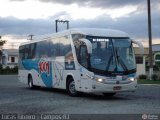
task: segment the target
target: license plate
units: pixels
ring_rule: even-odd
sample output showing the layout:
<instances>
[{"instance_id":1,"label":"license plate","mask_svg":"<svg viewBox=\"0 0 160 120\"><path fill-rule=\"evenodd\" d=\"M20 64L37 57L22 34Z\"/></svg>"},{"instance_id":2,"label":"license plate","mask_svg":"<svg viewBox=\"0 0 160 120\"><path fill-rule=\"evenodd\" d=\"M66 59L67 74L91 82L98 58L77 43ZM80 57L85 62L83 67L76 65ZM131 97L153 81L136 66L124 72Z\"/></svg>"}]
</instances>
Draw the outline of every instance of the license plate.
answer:
<instances>
[{"instance_id":1,"label":"license plate","mask_svg":"<svg viewBox=\"0 0 160 120\"><path fill-rule=\"evenodd\" d=\"M120 86L115 86L114 85L113 90L121 90L123 88Z\"/></svg>"}]
</instances>

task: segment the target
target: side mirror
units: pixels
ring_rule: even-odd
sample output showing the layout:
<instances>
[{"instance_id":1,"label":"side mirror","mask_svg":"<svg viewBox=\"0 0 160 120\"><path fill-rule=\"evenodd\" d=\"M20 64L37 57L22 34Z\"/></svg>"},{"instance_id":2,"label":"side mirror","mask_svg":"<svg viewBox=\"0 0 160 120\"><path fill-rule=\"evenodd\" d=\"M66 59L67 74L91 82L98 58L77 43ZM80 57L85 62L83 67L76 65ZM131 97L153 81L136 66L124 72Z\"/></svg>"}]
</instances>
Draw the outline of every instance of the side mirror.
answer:
<instances>
[{"instance_id":1,"label":"side mirror","mask_svg":"<svg viewBox=\"0 0 160 120\"><path fill-rule=\"evenodd\" d=\"M88 53L91 54L92 52L92 44L89 40L85 39L78 39L81 41L85 43L86 44Z\"/></svg>"},{"instance_id":2,"label":"side mirror","mask_svg":"<svg viewBox=\"0 0 160 120\"><path fill-rule=\"evenodd\" d=\"M144 48L141 42L134 40L132 40L132 42L139 46L140 50L141 50L141 54L144 54Z\"/></svg>"}]
</instances>

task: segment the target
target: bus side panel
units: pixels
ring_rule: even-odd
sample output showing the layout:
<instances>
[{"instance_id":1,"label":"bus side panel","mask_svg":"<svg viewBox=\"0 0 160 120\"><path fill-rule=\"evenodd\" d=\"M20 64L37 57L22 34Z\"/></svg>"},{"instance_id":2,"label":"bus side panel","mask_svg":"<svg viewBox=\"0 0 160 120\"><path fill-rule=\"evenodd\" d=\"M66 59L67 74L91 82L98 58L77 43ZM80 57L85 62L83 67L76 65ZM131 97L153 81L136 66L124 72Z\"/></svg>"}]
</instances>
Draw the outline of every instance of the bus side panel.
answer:
<instances>
[{"instance_id":1,"label":"bus side panel","mask_svg":"<svg viewBox=\"0 0 160 120\"><path fill-rule=\"evenodd\" d=\"M23 83L28 84L28 70L25 70L19 69L18 73L18 77L19 81Z\"/></svg>"},{"instance_id":2,"label":"bus side panel","mask_svg":"<svg viewBox=\"0 0 160 120\"><path fill-rule=\"evenodd\" d=\"M25 59L27 60L23 60L22 63L25 70L24 72L25 82L26 84L28 81L28 76L30 73L33 79L33 84L35 85L48 87L52 87L53 82L52 79L52 65L51 61L50 61L46 59ZM23 73L20 73L20 75L22 74L23 76Z\"/></svg>"},{"instance_id":3,"label":"bus side panel","mask_svg":"<svg viewBox=\"0 0 160 120\"><path fill-rule=\"evenodd\" d=\"M19 81L23 83L28 84L28 70L25 69L22 63L22 61L19 57L19 61L18 59L19 63L18 68L19 66L18 73L18 77Z\"/></svg>"},{"instance_id":4,"label":"bus side panel","mask_svg":"<svg viewBox=\"0 0 160 120\"><path fill-rule=\"evenodd\" d=\"M39 73L34 69L33 69L29 71L29 74L31 74L33 79L33 83L34 85L46 87L46 86L43 81Z\"/></svg>"},{"instance_id":5,"label":"bus side panel","mask_svg":"<svg viewBox=\"0 0 160 120\"><path fill-rule=\"evenodd\" d=\"M53 76L52 80L54 81L53 84L53 88L59 88L64 89L62 86L62 82L63 78L64 74L63 76L64 72L64 56L60 56L62 57L56 57L56 60L54 61L52 61L52 78Z\"/></svg>"}]
</instances>

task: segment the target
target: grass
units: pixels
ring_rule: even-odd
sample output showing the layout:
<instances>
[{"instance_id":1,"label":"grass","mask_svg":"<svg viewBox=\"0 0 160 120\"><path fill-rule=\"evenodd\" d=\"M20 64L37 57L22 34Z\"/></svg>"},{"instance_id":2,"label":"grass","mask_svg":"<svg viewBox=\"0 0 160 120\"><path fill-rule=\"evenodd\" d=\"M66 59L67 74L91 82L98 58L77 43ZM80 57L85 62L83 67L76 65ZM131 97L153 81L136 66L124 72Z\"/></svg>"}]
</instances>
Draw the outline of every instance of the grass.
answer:
<instances>
[{"instance_id":1,"label":"grass","mask_svg":"<svg viewBox=\"0 0 160 120\"><path fill-rule=\"evenodd\" d=\"M160 80L155 80L143 79L139 79L138 82L138 84L160 84Z\"/></svg>"}]
</instances>

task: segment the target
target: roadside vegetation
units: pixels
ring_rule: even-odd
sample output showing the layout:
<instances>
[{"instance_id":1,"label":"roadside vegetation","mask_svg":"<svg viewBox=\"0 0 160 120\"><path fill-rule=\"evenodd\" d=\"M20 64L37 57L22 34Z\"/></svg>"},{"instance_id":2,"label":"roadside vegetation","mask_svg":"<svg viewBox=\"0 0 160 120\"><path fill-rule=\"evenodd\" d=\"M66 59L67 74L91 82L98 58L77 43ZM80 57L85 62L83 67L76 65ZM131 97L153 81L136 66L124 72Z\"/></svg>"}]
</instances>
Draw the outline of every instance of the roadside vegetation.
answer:
<instances>
[{"instance_id":1,"label":"roadside vegetation","mask_svg":"<svg viewBox=\"0 0 160 120\"><path fill-rule=\"evenodd\" d=\"M147 77L147 75L139 75L138 82L138 84L160 84L160 76L156 75L158 74L153 74L152 76L152 80L149 80Z\"/></svg>"},{"instance_id":2,"label":"roadside vegetation","mask_svg":"<svg viewBox=\"0 0 160 120\"><path fill-rule=\"evenodd\" d=\"M18 74L18 66L11 68L7 66L8 67L3 68L1 64L0 67L0 75L7 75L14 74Z\"/></svg>"}]
</instances>

